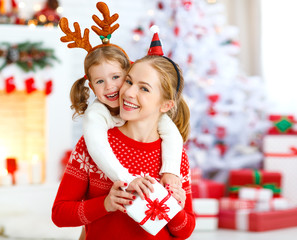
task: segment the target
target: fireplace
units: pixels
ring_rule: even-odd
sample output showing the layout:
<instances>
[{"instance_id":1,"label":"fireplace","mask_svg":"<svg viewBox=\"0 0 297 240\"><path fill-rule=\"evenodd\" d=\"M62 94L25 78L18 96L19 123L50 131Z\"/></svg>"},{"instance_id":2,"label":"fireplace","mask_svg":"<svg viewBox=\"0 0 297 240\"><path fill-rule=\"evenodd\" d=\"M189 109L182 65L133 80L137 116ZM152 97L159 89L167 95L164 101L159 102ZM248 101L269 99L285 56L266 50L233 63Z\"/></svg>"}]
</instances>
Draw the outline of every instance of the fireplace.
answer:
<instances>
[{"instance_id":1,"label":"fireplace","mask_svg":"<svg viewBox=\"0 0 297 240\"><path fill-rule=\"evenodd\" d=\"M1 36L1 41L5 42L15 43L27 41L36 42L43 42L43 45L54 50L61 62L53 66L50 70L53 83L53 92L49 95L45 95L43 91L36 91L28 93L23 89L17 89L13 92L7 93L3 87L4 77L0 70L0 176L5 175L5 166L7 157L16 160L18 169L27 172L29 176L29 182L42 183L51 183L59 181L62 171L61 160L66 152L70 150L73 146L73 128L72 113L70 106L69 92L72 84L75 79L79 78L83 71L75 65L75 59L84 59L77 52L68 50L59 40L61 34L59 29L55 28L50 29L42 27L38 27L31 29L25 26L18 26L0 25L0 31L7 33ZM27 77L25 73L14 72L19 82ZM38 81L40 75L37 71L33 77ZM17 176L25 182L25 174L22 176ZM32 180L32 173L35 177ZM76 72L72 69L78 69Z\"/></svg>"},{"instance_id":2,"label":"fireplace","mask_svg":"<svg viewBox=\"0 0 297 240\"><path fill-rule=\"evenodd\" d=\"M28 94L24 91L16 91L10 94L0 90L0 146L2 171L7 166L6 159L16 159L17 176L20 178L16 179L18 184L28 183L40 183L44 182L45 178L46 140L46 97L43 91L35 91L34 93Z\"/></svg>"}]
</instances>

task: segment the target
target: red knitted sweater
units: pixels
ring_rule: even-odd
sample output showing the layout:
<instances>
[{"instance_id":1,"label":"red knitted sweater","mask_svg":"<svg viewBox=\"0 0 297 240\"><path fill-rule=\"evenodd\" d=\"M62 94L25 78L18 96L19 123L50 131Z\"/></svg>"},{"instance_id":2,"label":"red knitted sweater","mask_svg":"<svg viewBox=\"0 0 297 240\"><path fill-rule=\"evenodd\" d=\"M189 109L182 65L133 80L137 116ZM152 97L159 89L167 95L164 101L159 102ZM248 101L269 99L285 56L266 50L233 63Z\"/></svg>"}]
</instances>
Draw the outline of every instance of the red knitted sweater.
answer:
<instances>
[{"instance_id":1,"label":"red knitted sweater","mask_svg":"<svg viewBox=\"0 0 297 240\"><path fill-rule=\"evenodd\" d=\"M60 184L52 210L52 219L55 224L60 227L86 226L86 240L109 239L125 239L129 240L138 239L185 239L189 237L193 231L195 226L195 219L192 208L192 201L189 180L189 164L187 156L184 151L182 155L181 174L183 178L183 187L186 192L187 196L185 208L178 213L156 236L153 236L140 227L135 221L126 214L119 211L113 212L107 212L104 207L104 200L113 184L96 165L89 155L83 136L78 142L70 158L63 177ZM118 128L113 128L108 131L109 142L116 156L124 167L128 168L130 173L134 175L141 176L148 174L158 180L160 179L159 173L161 166L161 139L154 142L148 143L138 142L125 136Z\"/></svg>"}]
</instances>

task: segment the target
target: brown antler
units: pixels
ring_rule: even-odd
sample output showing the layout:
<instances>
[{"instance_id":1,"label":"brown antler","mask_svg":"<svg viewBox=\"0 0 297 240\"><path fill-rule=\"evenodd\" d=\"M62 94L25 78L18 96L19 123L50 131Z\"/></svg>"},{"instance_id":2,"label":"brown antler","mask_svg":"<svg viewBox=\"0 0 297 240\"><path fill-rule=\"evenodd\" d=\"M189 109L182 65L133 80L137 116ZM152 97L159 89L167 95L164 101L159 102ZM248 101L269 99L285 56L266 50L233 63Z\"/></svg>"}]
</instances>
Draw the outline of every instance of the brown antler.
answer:
<instances>
[{"instance_id":1,"label":"brown antler","mask_svg":"<svg viewBox=\"0 0 297 240\"><path fill-rule=\"evenodd\" d=\"M61 29L65 34L66 36L61 37L60 40L63 42L69 42L73 41L73 42L68 44L67 46L70 48L80 48L85 49L88 53L92 48L92 47L89 41L89 29L86 29L85 28L83 37L81 37L81 30L79 25L76 21L73 25L75 30L76 31L72 32L69 27L67 18L64 17L60 19L59 25Z\"/></svg>"},{"instance_id":2,"label":"brown antler","mask_svg":"<svg viewBox=\"0 0 297 240\"><path fill-rule=\"evenodd\" d=\"M113 33L119 26L119 24L115 24L114 26L110 26L118 19L119 15L117 13L113 15L110 18L110 13L107 5L103 2L98 2L96 5L97 9L101 12L103 16L103 20L101 20L95 15L92 16L93 19L98 26L102 28L101 29L95 26L91 26L92 30L100 36L104 36L106 38L108 35Z\"/></svg>"}]
</instances>

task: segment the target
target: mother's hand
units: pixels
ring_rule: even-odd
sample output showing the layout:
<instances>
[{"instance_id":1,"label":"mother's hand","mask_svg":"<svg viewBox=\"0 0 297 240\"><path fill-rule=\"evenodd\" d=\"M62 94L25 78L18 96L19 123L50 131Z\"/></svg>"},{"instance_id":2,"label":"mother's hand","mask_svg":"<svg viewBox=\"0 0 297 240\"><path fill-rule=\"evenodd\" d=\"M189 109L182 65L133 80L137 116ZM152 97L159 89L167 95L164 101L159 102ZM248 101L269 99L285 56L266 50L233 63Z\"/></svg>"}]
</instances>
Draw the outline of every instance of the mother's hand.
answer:
<instances>
[{"instance_id":1,"label":"mother's hand","mask_svg":"<svg viewBox=\"0 0 297 240\"><path fill-rule=\"evenodd\" d=\"M113 185L104 201L104 206L107 212L113 212L118 210L123 212L125 213L127 212L125 208L124 209L124 205L130 205L134 202L131 201L134 200L136 198L133 194L124 191L120 188L128 186L127 185L127 184L121 181L115 181Z\"/></svg>"},{"instance_id":2,"label":"mother's hand","mask_svg":"<svg viewBox=\"0 0 297 240\"><path fill-rule=\"evenodd\" d=\"M184 208L186 199L186 193L184 189L179 185L178 184L174 184L172 185L167 185L166 188L178 202L181 207Z\"/></svg>"}]
</instances>

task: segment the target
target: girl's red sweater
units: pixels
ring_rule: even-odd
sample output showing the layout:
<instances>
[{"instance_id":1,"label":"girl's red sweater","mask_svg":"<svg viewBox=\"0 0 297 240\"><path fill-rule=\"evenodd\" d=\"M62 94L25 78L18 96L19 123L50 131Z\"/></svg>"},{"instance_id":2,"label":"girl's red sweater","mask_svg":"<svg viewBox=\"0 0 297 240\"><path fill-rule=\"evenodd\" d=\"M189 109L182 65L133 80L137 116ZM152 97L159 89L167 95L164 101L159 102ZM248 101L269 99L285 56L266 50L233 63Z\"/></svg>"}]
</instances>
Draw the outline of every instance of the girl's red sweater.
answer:
<instances>
[{"instance_id":1,"label":"girl's red sweater","mask_svg":"<svg viewBox=\"0 0 297 240\"><path fill-rule=\"evenodd\" d=\"M133 240L134 239L160 239L164 240L171 239L185 239L189 237L193 231L195 226L195 219L192 208L192 203L191 190L189 180L189 164L187 156L184 150L182 155L181 172L183 187L186 192L187 197L185 207L155 236L148 233L136 222L126 214L119 211L113 212L106 212L104 205L104 200L113 184L99 168L95 164L89 154L83 137L81 137L72 153L60 184L52 210L52 221L59 227L63 227L86 226L86 240L109 239ZM147 174L159 180L160 178L159 172L161 168L161 139L154 142L148 143L138 142L125 136L118 128L113 128L108 131L108 136L109 142L113 151L123 166L127 168L131 174L138 176L143 176Z\"/></svg>"}]
</instances>

